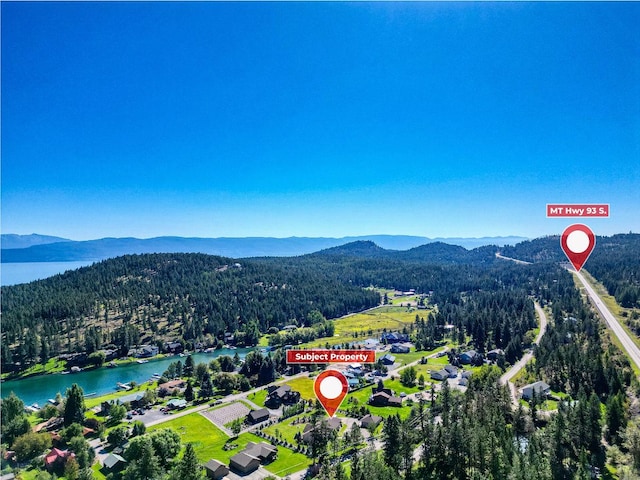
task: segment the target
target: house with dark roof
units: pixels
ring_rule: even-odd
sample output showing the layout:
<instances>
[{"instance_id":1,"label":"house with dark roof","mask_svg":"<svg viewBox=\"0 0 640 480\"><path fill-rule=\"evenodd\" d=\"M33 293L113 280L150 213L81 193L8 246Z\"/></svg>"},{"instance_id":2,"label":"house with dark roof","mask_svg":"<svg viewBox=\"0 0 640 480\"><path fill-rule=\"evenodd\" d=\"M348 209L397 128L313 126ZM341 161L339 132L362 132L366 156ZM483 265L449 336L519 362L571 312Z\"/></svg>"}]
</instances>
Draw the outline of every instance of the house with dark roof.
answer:
<instances>
[{"instance_id":1,"label":"house with dark roof","mask_svg":"<svg viewBox=\"0 0 640 480\"><path fill-rule=\"evenodd\" d=\"M302 434L302 441L306 443L310 443L313 436L313 432L315 428L312 424L308 423L310 424L306 424ZM338 432L342 425L342 421L336 417L332 417L331 419L325 420L329 429L334 432Z\"/></svg>"},{"instance_id":2,"label":"house with dark roof","mask_svg":"<svg viewBox=\"0 0 640 480\"><path fill-rule=\"evenodd\" d=\"M258 458L261 464L266 464L276 460L278 451L276 446L263 442L256 443L252 442L248 442L244 450L245 453L254 457Z\"/></svg>"},{"instance_id":3,"label":"house with dark roof","mask_svg":"<svg viewBox=\"0 0 640 480\"><path fill-rule=\"evenodd\" d=\"M391 395L385 391L380 391L375 393L370 397L369 402L372 406L389 406L400 407L402 404L402 398Z\"/></svg>"},{"instance_id":4,"label":"house with dark roof","mask_svg":"<svg viewBox=\"0 0 640 480\"><path fill-rule=\"evenodd\" d=\"M268 395L265 401L265 405L271 408L279 408L282 404L289 405L297 403L300 399L300 393L294 390L289 385L285 385L275 386L271 386L267 388Z\"/></svg>"},{"instance_id":5,"label":"house with dark roof","mask_svg":"<svg viewBox=\"0 0 640 480\"><path fill-rule=\"evenodd\" d=\"M173 353L181 353L184 349L183 344L179 342L175 341L171 341L173 342L166 342L164 345L164 349L166 352Z\"/></svg>"},{"instance_id":6,"label":"house with dark roof","mask_svg":"<svg viewBox=\"0 0 640 480\"><path fill-rule=\"evenodd\" d=\"M220 480L229 473L229 468L218 460L212 459L203 465L204 467L208 478L212 480Z\"/></svg>"},{"instance_id":7,"label":"house with dark roof","mask_svg":"<svg viewBox=\"0 0 640 480\"><path fill-rule=\"evenodd\" d=\"M391 353L401 354L405 354L410 352L410 346L405 344L393 344L390 349Z\"/></svg>"},{"instance_id":8,"label":"house with dark roof","mask_svg":"<svg viewBox=\"0 0 640 480\"><path fill-rule=\"evenodd\" d=\"M242 474L248 474L258 469L260 465L260 460L256 457L248 454L243 451L236 454L230 458L229 465L230 469L232 469Z\"/></svg>"},{"instance_id":9,"label":"house with dark roof","mask_svg":"<svg viewBox=\"0 0 640 480\"><path fill-rule=\"evenodd\" d=\"M501 349L494 349L488 352L487 353L487 359L491 361L496 361L500 356L504 356L504 351Z\"/></svg>"},{"instance_id":10,"label":"house with dark roof","mask_svg":"<svg viewBox=\"0 0 640 480\"><path fill-rule=\"evenodd\" d=\"M381 360L384 365L393 365L395 362L395 356L392 355L388 353L381 357Z\"/></svg>"},{"instance_id":11,"label":"house with dark roof","mask_svg":"<svg viewBox=\"0 0 640 480\"><path fill-rule=\"evenodd\" d=\"M449 379L449 373L446 369L436 370L430 372L430 378L434 380L442 381L447 379L448 377Z\"/></svg>"},{"instance_id":12,"label":"house with dark roof","mask_svg":"<svg viewBox=\"0 0 640 480\"><path fill-rule=\"evenodd\" d=\"M482 355L477 352L474 350L469 350L467 351L462 353L458 355L458 360L459 358L460 363L465 364L477 363L477 362L482 360Z\"/></svg>"},{"instance_id":13,"label":"house with dark roof","mask_svg":"<svg viewBox=\"0 0 640 480\"><path fill-rule=\"evenodd\" d=\"M360 420L361 424L360 424L362 428L373 428L377 427L382 420L382 417L375 415L367 414L369 415L366 415Z\"/></svg>"},{"instance_id":14,"label":"house with dark roof","mask_svg":"<svg viewBox=\"0 0 640 480\"><path fill-rule=\"evenodd\" d=\"M456 377L458 373L458 369L457 367L450 364L449 364L444 367L444 368L448 373L449 374L449 378L454 378Z\"/></svg>"},{"instance_id":15,"label":"house with dark roof","mask_svg":"<svg viewBox=\"0 0 640 480\"><path fill-rule=\"evenodd\" d=\"M396 332L392 332L390 333L383 333L380 340L389 344L397 343L402 342L409 342L409 335Z\"/></svg>"},{"instance_id":16,"label":"house with dark roof","mask_svg":"<svg viewBox=\"0 0 640 480\"><path fill-rule=\"evenodd\" d=\"M265 408L257 410L252 410L247 416L247 421L252 424L256 424L265 421L269 420L270 414L268 409Z\"/></svg>"}]
</instances>

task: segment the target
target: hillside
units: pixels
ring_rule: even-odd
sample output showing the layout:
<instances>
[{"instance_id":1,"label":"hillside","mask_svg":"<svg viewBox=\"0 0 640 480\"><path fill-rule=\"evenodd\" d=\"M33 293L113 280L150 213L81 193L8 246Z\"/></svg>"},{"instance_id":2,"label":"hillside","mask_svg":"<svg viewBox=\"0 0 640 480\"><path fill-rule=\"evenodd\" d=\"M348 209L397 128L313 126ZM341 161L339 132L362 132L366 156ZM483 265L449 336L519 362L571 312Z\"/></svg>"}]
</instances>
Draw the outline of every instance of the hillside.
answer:
<instances>
[{"instance_id":1,"label":"hillside","mask_svg":"<svg viewBox=\"0 0 640 480\"><path fill-rule=\"evenodd\" d=\"M280 327L292 323L309 323L310 314L317 309L324 317L332 318L378 305L380 298L377 293L351 285L345 285L320 271L313 271L305 268L287 269L275 264L254 263L198 254L146 254L120 257L32 283L2 288L2 361L3 369L12 367L13 362L30 362L42 355L49 357L67 351L93 351L108 343L115 344L124 354L130 345L180 339L205 341L212 345L227 332L236 333L240 344L252 345L271 327Z\"/></svg>"}]
</instances>

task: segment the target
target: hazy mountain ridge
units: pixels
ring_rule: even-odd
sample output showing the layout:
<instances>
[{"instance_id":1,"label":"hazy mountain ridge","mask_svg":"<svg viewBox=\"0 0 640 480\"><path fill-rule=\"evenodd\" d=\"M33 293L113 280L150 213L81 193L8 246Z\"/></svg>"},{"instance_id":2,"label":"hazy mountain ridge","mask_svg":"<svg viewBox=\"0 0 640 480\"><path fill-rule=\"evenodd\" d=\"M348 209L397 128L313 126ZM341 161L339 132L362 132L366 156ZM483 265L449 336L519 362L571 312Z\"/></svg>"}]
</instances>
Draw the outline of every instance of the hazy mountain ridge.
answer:
<instances>
[{"instance_id":1,"label":"hazy mountain ridge","mask_svg":"<svg viewBox=\"0 0 640 480\"><path fill-rule=\"evenodd\" d=\"M282 257L303 255L357 241L371 241L382 248L389 250L407 250L429 243L440 242L470 248L486 245L501 245L514 244L526 239L522 237L499 237L432 239L427 237L396 235L378 235L336 238L324 237L290 237L286 238L258 237L234 238L230 237L210 238L161 237L147 239L127 238L107 238L84 241L73 241L60 239L54 243L36 244L21 248L17 247L8 248L7 245L16 245L12 239L16 235L2 234L2 263L29 262L49 262L91 260L96 261L128 254L157 253L202 253L237 258L271 256Z\"/></svg>"},{"instance_id":2,"label":"hazy mountain ridge","mask_svg":"<svg viewBox=\"0 0 640 480\"><path fill-rule=\"evenodd\" d=\"M53 236L34 234L25 235L13 234L2 234L0 242L3 249L21 249L30 247L36 245L41 245L62 242L69 242L69 239Z\"/></svg>"}]
</instances>

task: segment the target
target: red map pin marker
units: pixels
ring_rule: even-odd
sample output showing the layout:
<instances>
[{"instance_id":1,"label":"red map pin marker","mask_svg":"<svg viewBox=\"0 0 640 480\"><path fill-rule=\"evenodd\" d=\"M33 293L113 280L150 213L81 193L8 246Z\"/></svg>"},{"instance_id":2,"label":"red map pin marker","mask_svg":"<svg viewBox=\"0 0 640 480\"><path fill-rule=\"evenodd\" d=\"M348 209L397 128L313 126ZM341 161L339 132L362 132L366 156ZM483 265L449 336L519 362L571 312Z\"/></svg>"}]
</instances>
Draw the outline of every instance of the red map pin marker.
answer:
<instances>
[{"instance_id":1,"label":"red map pin marker","mask_svg":"<svg viewBox=\"0 0 640 480\"><path fill-rule=\"evenodd\" d=\"M338 409L348 392L348 382L345 376L340 372L336 370L326 370L316 377L314 384L314 391L316 396L330 417L333 417L335 413Z\"/></svg>"},{"instance_id":2,"label":"red map pin marker","mask_svg":"<svg viewBox=\"0 0 640 480\"><path fill-rule=\"evenodd\" d=\"M565 229L561 237L561 245L565 254L576 270L579 272L595 247L596 241L595 236L591 229L585 225L581 224L573 224Z\"/></svg>"}]
</instances>

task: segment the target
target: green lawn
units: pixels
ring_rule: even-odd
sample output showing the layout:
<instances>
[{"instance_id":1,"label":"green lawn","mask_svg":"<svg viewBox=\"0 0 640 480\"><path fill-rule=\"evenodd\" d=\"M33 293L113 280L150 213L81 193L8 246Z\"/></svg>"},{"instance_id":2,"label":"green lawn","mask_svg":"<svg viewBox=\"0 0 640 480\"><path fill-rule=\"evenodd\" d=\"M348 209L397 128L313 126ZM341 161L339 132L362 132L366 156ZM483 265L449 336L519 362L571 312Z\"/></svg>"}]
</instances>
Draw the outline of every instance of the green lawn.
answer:
<instances>
[{"instance_id":1,"label":"green lawn","mask_svg":"<svg viewBox=\"0 0 640 480\"><path fill-rule=\"evenodd\" d=\"M88 409L98 406L105 401L111 401L116 399L120 397L139 392L143 392L148 389L154 389L156 385L144 383L137 386L131 390L124 390L116 391L112 393L104 395L98 396L93 396L85 399L85 407Z\"/></svg>"},{"instance_id":2,"label":"green lawn","mask_svg":"<svg viewBox=\"0 0 640 480\"><path fill-rule=\"evenodd\" d=\"M251 394L246 398L252 402L262 407L265 407L264 401L265 402L267 395L267 393L266 388L257 392Z\"/></svg>"},{"instance_id":3,"label":"green lawn","mask_svg":"<svg viewBox=\"0 0 640 480\"><path fill-rule=\"evenodd\" d=\"M300 392L302 398L306 400L315 400L314 386L314 379L306 377L299 377L288 381L285 383L290 386L294 390Z\"/></svg>"},{"instance_id":4,"label":"green lawn","mask_svg":"<svg viewBox=\"0 0 640 480\"><path fill-rule=\"evenodd\" d=\"M297 444L295 437L297 433L302 433L306 424L302 423L292 425L293 421L300 418L303 415L297 415L279 423L265 427L264 432L277 438L281 438L290 443Z\"/></svg>"},{"instance_id":5,"label":"green lawn","mask_svg":"<svg viewBox=\"0 0 640 480\"><path fill-rule=\"evenodd\" d=\"M234 448L229 450L223 450L224 445L229 441L229 437L211 422L200 414L192 413L149 428L148 431L165 428L171 428L181 435L183 443L192 443L199 460L204 463L213 458L227 464L232 456L244 449L248 442L252 441L257 443L265 440L250 433L243 433L237 439L232 441ZM264 468L278 476L285 476L291 473L304 469L310 462L306 456L292 451L278 445L278 459Z\"/></svg>"},{"instance_id":6,"label":"green lawn","mask_svg":"<svg viewBox=\"0 0 640 480\"><path fill-rule=\"evenodd\" d=\"M356 399L360 405L366 405L372 414L384 417L397 413L400 414L401 418L405 418L409 415L411 408L405 405L401 407L381 407L368 405L369 398L372 394L372 387L371 386L349 393L342 404L342 408L347 408L351 405L348 403L350 398ZM407 391L405 390L396 390L395 386L396 382L385 380L383 382L385 388L392 388L398 394L402 391ZM420 391L416 386L411 391ZM401 388L406 389L406 386Z\"/></svg>"},{"instance_id":7,"label":"green lawn","mask_svg":"<svg viewBox=\"0 0 640 480\"><path fill-rule=\"evenodd\" d=\"M91 470L92 470L94 480L106 480L106 476L105 475L102 471L102 467L99 462L95 462L97 463L94 463Z\"/></svg>"}]
</instances>

